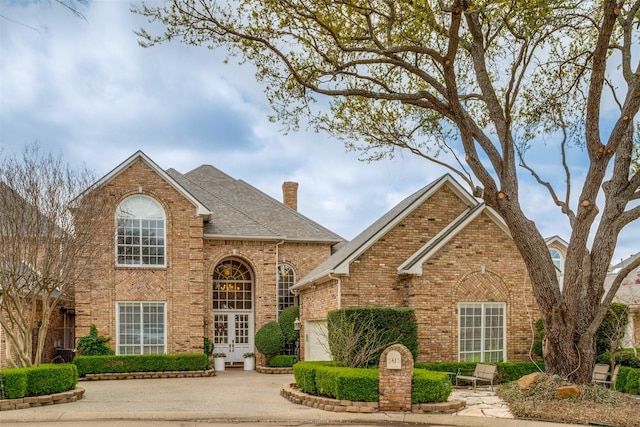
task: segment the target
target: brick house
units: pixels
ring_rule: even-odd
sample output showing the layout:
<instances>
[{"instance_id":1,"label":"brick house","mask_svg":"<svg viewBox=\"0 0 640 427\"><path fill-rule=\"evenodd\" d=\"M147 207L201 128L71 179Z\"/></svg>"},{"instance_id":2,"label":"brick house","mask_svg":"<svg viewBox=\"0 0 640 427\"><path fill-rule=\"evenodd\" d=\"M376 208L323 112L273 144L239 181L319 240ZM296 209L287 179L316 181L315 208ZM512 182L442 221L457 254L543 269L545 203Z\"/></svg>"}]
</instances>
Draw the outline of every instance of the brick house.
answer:
<instances>
[{"instance_id":1,"label":"brick house","mask_svg":"<svg viewBox=\"0 0 640 427\"><path fill-rule=\"evenodd\" d=\"M297 212L297 183L283 183L284 204L242 181L234 179L212 166L204 165L184 174L172 169L164 171L142 152L138 151L88 189L108 198L110 209L104 212L98 243L105 248L83 280L75 289L76 338L87 335L91 324L95 324L100 334L112 337L110 344L118 354L163 353L194 353L203 351L203 336L213 340L216 352L227 353L226 363L241 363L244 352L254 352L254 333L265 323L275 320L282 309L298 302L288 288L330 256L335 245L344 242L342 238Z\"/></svg>"},{"instance_id":2,"label":"brick house","mask_svg":"<svg viewBox=\"0 0 640 427\"><path fill-rule=\"evenodd\" d=\"M418 361L526 361L532 341L532 325L539 316L526 268L505 224L499 215L466 191L449 175L445 175L405 199L298 282L292 289L300 297L301 347L307 360L328 360L326 340L326 313L333 309L359 306L414 307L418 319L419 351Z\"/></svg>"}]
</instances>

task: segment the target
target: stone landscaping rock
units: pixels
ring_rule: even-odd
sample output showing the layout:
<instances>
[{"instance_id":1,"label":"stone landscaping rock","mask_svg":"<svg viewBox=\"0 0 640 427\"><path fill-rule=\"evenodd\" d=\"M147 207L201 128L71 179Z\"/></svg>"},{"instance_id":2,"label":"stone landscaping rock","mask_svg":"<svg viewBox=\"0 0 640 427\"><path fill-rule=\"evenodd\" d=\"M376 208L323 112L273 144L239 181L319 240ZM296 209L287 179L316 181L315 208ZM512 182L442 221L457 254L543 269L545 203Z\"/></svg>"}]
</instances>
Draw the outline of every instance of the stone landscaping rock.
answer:
<instances>
[{"instance_id":1,"label":"stone landscaping rock","mask_svg":"<svg viewBox=\"0 0 640 427\"><path fill-rule=\"evenodd\" d=\"M579 395L580 391L578 386L574 385L570 385L568 386L564 386L556 388L556 395L560 398L568 398L573 397Z\"/></svg>"},{"instance_id":2,"label":"stone landscaping rock","mask_svg":"<svg viewBox=\"0 0 640 427\"><path fill-rule=\"evenodd\" d=\"M524 376L517 380L517 383L520 389L520 390L525 391L530 389L533 385L540 377L545 375L544 373L538 372L534 372L536 373L529 374Z\"/></svg>"}]
</instances>

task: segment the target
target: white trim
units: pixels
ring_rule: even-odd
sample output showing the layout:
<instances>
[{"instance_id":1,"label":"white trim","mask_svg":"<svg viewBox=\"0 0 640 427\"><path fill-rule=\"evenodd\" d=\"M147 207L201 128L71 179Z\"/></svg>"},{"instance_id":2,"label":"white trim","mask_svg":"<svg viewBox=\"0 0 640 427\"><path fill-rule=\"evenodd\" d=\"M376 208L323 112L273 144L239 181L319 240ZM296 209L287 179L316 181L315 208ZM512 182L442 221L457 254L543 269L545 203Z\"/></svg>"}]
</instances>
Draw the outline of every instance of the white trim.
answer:
<instances>
[{"instance_id":1,"label":"white trim","mask_svg":"<svg viewBox=\"0 0 640 427\"><path fill-rule=\"evenodd\" d=\"M486 338L485 334L486 330L485 324L486 318L486 307L490 305L502 307L502 360L499 362L507 362L507 306L505 302L479 301L465 301L463 302L458 302L457 310L458 342L458 347L457 351L458 357L458 361L461 361L461 342L462 338L460 321L461 313L461 307L465 305L481 305L481 347L480 352L481 360L477 362L488 363L494 363L497 361L488 361L484 360L484 354L487 350L485 348Z\"/></svg>"},{"instance_id":2,"label":"white trim","mask_svg":"<svg viewBox=\"0 0 640 427\"><path fill-rule=\"evenodd\" d=\"M114 249L115 251L115 266L119 268L167 268L167 262L168 245L167 236L167 215L161 203L151 196L143 194L135 194L127 197L120 202L116 208L115 218L114 216L115 224ZM163 264L120 264L118 258L118 246L119 248L118 239L118 212L120 208L125 202L134 197L142 197L154 201L162 212L163 216L162 220L164 224L163 231L164 252L163 257ZM139 218L141 221L149 218ZM139 247L142 248L142 243ZM142 252L140 256L142 259Z\"/></svg>"},{"instance_id":3,"label":"white trim","mask_svg":"<svg viewBox=\"0 0 640 427\"><path fill-rule=\"evenodd\" d=\"M416 275L420 276L423 274L422 265L455 237L460 232L483 213L487 215L507 236L511 237L506 225L500 216L496 214L494 210L485 205L470 214L468 209L464 211L423 246L397 268L397 274L401 274Z\"/></svg>"},{"instance_id":4,"label":"white trim","mask_svg":"<svg viewBox=\"0 0 640 427\"><path fill-rule=\"evenodd\" d=\"M159 175L173 187L177 191L192 203L196 207L197 215L210 217L212 212L154 162L143 152L139 150L87 189L76 198L72 203L75 204L81 199L83 195L92 191L108 183L126 169L137 160L140 159L144 162L155 172Z\"/></svg>"},{"instance_id":5,"label":"white trim","mask_svg":"<svg viewBox=\"0 0 640 427\"><path fill-rule=\"evenodd\" d=\"M391 230L397 226L402 221L418 207L423 204L436 193L438 192L446 185L470 208L480 203L470 194L455 180L447 174L434 182L428 190L394 218L390 220L387 224L349 256L334 268L330 273L340 275L349 275L349 268L351 263L359 257Z\"/></svg>"},{"instance_id":6,"label":"white trim","mask_svg":"<svg viewBox=\"0 0 640 427\"><path fill-rule=\"evenodd\" d=\"M142 328L141 335L141 341L140 345L141 353L139 354L144 354L144 328L142 320L143 315L142 304L162 304L163 306L164 346L164 350L162 354L167 354L168 340L167 308L167 301L135 301L127 300L125 301L116 301L116 317L115 321L116 325L116 345L115 354L120 356L120 304L138 304L141 309L140 315L142 319L140 323Z\"/></svg>"}]
</instances>

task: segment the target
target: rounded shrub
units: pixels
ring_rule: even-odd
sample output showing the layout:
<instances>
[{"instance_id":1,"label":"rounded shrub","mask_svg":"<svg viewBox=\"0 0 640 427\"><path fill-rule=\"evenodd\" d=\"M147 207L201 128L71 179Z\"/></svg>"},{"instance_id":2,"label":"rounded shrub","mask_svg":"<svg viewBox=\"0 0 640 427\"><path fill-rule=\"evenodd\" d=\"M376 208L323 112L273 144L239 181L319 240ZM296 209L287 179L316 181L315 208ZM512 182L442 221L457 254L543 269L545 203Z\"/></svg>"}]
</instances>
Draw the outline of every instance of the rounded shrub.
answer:
<instances>
[{"instance_id":1,"label":"rounded shrub","mask_svg":"<svg viewBox=\"0 0 640 427\"><path fill-rule=\"evenodd\" d=\"M286 308L280 313L278 321L281 329L284 336L285 343L293 343L299 339L299 330L295 330L294 325L296 318L299 318L299 306L291 306Z\"/></svg>"},{"instance_id":2,"label":"rounded shrub","mask_svg":"<svg viewBox=\"0 0 640 427\"><path fill-rule=\"evenodd\" d=\"M255 345L258 351L268 357L278 354L282 348L284 343L284 337L282 331L278 322L273 321L266 324L256 333L255 340Z\"/></svg>"}]
</instances>

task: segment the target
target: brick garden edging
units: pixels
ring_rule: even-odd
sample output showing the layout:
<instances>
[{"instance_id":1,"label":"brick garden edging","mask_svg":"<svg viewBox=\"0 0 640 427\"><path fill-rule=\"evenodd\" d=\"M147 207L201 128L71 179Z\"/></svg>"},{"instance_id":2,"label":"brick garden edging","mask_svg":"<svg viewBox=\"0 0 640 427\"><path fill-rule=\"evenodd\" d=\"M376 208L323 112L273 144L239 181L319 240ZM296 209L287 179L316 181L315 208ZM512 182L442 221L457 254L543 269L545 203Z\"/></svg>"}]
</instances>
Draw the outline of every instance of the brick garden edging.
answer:
<instances>
[{"instance_id":1,"label":"brick garden edging","mask_svg":"<svg viewBox=\"0 0 640 427\"><path fill-rule=\"evenodd\" d=\"M77 386L75 389L65 392L39 396L0 400L0 411L23 409L34 407L44 406L74 402L83 398L86 389Z\"/></svg>"},{"instance_id":2,"label":"brick garden edging","mask_svg":"<svg viewBox=\"0 0 640 427\"><path fill-rule=\"evenodd\" d=\"M370 413L379 412L379 407L378 402L354 402L346 400L340 400L324 397L310 395L305 393L296 386L294 382L283 386L280 394L290 402L307 406L327 411L338 412L363 413ZM411 413L451 414L462 410L466 405L466 401L455 400L450 401L430 403L413 404L411 408Z\"/></svg>"},{"instance_id":3,"label":"brick garden edging","mask_svg":"<svg viewBox=\"0 0 640 427\"><path fill-rule=\"evenodd\" d=\"M291 367L274 367L256 366L256 372L266 374L293 374L293 368Z\"/></svg>"},{"instance_id":4,"label":"brick garden edging","mask_svg":"<svg viewBox=\"0 0 640 427\"><path fill-rule=\"evenodd\" d=\"M77 378L80 381L107 380L139 379L171 378L181 378L204 377L208 377L215 376L215 370L206 370L204 371L175 371L153 372L114 373L92 374L88 374L84 377Z\"/></svg>"}]
</instances>

